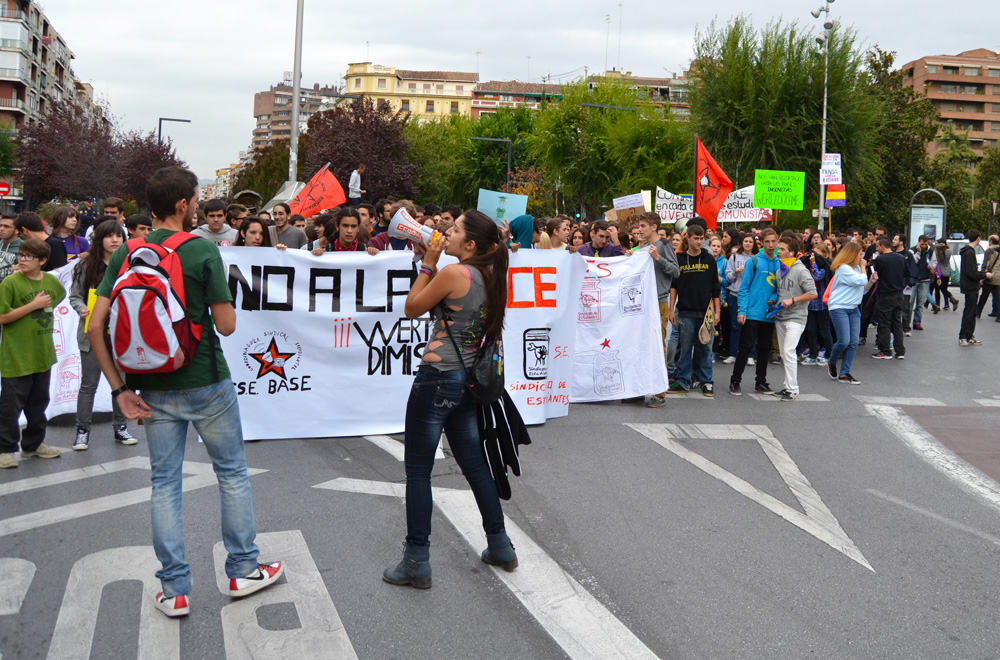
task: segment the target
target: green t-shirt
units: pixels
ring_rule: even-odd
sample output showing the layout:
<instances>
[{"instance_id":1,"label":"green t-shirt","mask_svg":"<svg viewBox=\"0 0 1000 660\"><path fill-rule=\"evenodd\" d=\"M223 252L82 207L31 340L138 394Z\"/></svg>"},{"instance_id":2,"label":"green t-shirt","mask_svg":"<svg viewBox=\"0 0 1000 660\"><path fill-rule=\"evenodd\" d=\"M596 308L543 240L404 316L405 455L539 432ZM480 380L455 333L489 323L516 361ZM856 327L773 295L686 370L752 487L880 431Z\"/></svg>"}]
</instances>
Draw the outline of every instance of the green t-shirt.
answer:
<instances>
[{"instance_id":1,"label":"green t-shirt","mask_svg":"<svg viewBox=\"0 0 1000 660\"><path fill-rule=\"evenodd\" d=\"M210 304L232 301L225 269L218 247L211 241L203 239L194 239L180 246L177 251L182 265L188 315L189 319L203 325L202 336L192 361L177 371L165 373L137 374L126 374L126 383L131 389L162 391L192 389L208 386L229 378L230 373L210 316L206 321L206 311ZM127 245L122 245L111 257L103 281L97 289L95 294L109 299L128 251ZM145 237L148 242L161 244L176 232L160 229L151 232ZM218 373L218 379L213 376L210 349L215 345Z\"/></svg>"},{"instance_id":2,"label":"green t-shirt","mask_svg":"<svg viewBox=\"0 0 1000 660\"><path fill-rule=\"evenodd\" d=\"M0 375L6 378L16 378L47 371L56 361L53 339L53 311L35 310L18 320L3 326L2 338L0 342ZM44 272L40 281L31 280L18 272L4 278L0 284L0 314L5 314L30 303L42 289L51 296L51 309L65 298L66 292L56 276Z\"/></svg>"}]
</instances>

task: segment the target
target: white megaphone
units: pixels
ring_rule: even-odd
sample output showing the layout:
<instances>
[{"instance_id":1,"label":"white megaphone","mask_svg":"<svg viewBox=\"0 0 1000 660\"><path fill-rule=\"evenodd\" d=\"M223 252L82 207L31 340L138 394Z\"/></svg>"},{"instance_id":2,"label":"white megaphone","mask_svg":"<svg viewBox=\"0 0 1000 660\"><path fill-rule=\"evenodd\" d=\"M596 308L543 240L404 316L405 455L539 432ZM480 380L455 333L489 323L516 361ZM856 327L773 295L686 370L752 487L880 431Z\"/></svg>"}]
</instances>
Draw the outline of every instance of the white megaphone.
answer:
<instances>
[{"instance_id":1,"label":"white megaphone","mask_svg":"<svg viewBox=\"0 0 1000 660\"><path fill-rule=\"evenodd\" d=\"M393 217L390 223L388 230L390 237L400 239L412 240L420 245L423 239L425 242L430 243L435 230L430 227L422 225L419 222L412 218L405 208L400 208Z\"/></svg>"}]
</instances>

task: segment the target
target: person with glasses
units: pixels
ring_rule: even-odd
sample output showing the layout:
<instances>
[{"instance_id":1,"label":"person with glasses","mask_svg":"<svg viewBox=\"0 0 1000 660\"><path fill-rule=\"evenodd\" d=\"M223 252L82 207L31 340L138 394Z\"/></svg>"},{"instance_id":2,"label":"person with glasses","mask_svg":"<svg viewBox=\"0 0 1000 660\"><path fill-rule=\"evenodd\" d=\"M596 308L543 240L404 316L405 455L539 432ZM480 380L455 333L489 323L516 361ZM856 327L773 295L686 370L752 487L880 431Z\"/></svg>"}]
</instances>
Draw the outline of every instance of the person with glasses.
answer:
<instances>
[{"instance_id":1,"label":"person with glasses","mask_svg":"<svg viewBox=\"0 0 1000 660\"><path fill-rule=\"evenodd\" d=\"M52 333L54 324L53 309L66 295L65 289L54 275L42 271L51 249L46 242L33 238L23 240L19 250L19 270L0 282L0 325L4 329L0 339L0 468L18 468L17 449L20 444L20 458L57 458L62 452L45 444L51 367L57 362ZM21 432L18 421L23 412L28 424Z\"/></svg>"}]
</instances>

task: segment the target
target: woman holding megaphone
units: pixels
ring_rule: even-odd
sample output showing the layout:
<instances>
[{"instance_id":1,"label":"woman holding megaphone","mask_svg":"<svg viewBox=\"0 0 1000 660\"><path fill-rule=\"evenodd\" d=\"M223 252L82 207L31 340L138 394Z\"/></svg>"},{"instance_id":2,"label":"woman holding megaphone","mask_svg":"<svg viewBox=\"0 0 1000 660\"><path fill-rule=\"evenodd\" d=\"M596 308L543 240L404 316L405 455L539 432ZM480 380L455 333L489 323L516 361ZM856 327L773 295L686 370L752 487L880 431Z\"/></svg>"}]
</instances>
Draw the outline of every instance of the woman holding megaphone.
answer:
<instances>
[{"instance_id":1,"label":"woman holding megaphone","mask_svg":"<svg viewBox=\"0 0 1000 660\"><path fill-rule=\"evenodd\" d=\"M407 534L401 563L384 571L383 580L393 584L430 588L429 540L433 505L430 478L442 430L446 432L452 452L473 492L483 519L489 547L481 553L482 561L512 571L517 567L517 557L505 529L499 496L480 443L476 404L468 392L466 367L471 364L484 338L502 333L506 305L508 253L496 224L487 215L473 209L460 216L446 235L435 234L422 240L426 252L418 275L405 302L405 316L414 319L430 312L434 321L432 336L426 347L408 399L405 420L405 453ZM441 252L457 258L459 263L436 270Z\"/></svg>"}]
</instances>

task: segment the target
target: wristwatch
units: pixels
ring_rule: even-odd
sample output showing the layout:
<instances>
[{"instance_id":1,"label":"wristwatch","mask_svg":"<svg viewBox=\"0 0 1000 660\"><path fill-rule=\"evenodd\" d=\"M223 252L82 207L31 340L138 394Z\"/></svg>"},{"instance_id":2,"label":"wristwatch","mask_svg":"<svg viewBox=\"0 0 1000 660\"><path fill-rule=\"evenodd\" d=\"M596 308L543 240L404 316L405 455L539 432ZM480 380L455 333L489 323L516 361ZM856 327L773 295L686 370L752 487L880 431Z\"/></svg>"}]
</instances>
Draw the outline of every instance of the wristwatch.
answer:
<instances>
[{"instance_id":1,"label":"wristwatch","mask_svg":"<svg viewBox=\"0 0 1000 660\"><path fill-rule=\"evenodd\" d=\"M116 389L111 392L113 398L115 398L119 395L126 391L130 391L127 385L124 385Z\"/></svg>"}]
</instances>

